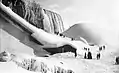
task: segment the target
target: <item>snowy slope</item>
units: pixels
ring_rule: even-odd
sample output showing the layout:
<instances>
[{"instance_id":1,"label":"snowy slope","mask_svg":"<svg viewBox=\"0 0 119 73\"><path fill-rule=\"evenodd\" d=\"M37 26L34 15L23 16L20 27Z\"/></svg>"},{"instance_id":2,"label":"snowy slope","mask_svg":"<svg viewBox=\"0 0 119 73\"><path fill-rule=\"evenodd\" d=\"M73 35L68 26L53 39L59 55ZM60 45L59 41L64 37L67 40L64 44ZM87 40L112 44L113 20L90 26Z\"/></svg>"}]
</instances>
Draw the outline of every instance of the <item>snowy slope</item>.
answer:
<instances>
[{"instance_id":1,"label":"snowy slope","mask_svg":"<svg viewBox=\"0 0 119 73\"><path fill-rule=\"evenodd\" d=\"M80 41L74 41L68 40L64 38L57 35L52 34L48 33L41 29L39 29L35 27L29 23L19 16L13 12L10 8L5 6L1 3L0 2L1 6L1 9L13 19L19 23L24 27L27 29L32 30L33 34L31 35L40 42L44 44L45 45L52 45L50 46L54 45L52 46L57 47L67 44L68 44L72 46L77 49L82 50L85 45L85 47L89 46L84 43Z\"/></svg>"}]
</instances>

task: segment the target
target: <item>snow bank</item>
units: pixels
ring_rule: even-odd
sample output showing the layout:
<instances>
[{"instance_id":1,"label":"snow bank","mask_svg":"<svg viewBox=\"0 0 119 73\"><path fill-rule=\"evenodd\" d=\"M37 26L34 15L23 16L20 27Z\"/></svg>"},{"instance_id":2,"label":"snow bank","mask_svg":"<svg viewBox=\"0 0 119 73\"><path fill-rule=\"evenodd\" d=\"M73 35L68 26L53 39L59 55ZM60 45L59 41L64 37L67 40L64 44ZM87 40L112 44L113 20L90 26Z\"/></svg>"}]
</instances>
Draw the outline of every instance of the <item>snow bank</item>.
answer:
<instances>
[{"instance_id":1,"label":"snow bank","mask_svg":"<svg viewBox=\"0 0 119 73\"><path fill-rule=\"evenodd\" d=\"M11 59L12 60L8 60L11 62L11 61L17 64L17 66L27 70L30 71L34 72L49 73L73 73L75 72L68 67L69 66L64 65L64 63L63 63L59 61L59 62L47 59L48 58L38 57L32 56L24 54L12 54L10 55Z\"/></svg>"}]
</instances>

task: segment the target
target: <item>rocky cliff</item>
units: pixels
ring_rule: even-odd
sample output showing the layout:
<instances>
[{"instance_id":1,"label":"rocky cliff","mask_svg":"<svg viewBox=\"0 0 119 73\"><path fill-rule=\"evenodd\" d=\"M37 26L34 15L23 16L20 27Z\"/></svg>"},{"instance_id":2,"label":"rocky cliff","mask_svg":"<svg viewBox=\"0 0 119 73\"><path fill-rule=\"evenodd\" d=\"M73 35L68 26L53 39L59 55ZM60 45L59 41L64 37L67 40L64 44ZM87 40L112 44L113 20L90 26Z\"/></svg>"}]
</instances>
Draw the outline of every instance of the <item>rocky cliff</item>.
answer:
<instances>
[{"instance_id":1,"label":"rocky cliff","mask_svg":"<svg viewBox=\"0 0 119 73\"><path fill-rule=\"evenodd\" d=\"M30 23L38 28L40 28L46 31L46 32L53 33L60 33L64 31L63 23L60 15L54 12L50 11L46 9L43 9L40 4L34 1L26 0L2 0L2 3L7 6L9 7L16 13L26 20Z\"/></svg>"}]
</instances>

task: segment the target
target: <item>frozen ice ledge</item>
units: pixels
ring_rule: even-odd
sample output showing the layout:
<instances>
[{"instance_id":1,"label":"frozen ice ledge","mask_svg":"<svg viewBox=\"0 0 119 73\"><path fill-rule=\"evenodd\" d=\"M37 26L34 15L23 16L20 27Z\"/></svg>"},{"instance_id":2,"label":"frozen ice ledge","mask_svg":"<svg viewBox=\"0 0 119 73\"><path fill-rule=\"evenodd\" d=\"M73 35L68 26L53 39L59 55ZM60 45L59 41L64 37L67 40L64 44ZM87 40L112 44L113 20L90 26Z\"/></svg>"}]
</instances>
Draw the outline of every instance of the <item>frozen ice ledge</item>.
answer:
<instances>
[{"instance_id":1,"label":"frozen ice ledge","mask_svg":"<svg viewBox=\"0 0 119 73\"><path fill-rule=\"evenodd\" d=\"M63 41L65 41L69 42L69 40L63 38L55 35L54 34L60 33L64 31L64 29L61 17L58 14L48 10L42 8L39 4L34 1L30 2L31 1L14 0L16 1L6 0L2 0L2 4L0 1L1 8L0 6L0 29L8 33L19 40L19 42L24 44L34 49L34 51L35 55L40 56L47 53L48 54L53 54L67 51L71 48L71 50L76 52L76 48L75 50L72 46L65 44L66 42ZM41 37L35 37L35 33L34 35L34 39L31 35L34 31L37 32L36 28L39 28L42 34L38 33L37 34ZM46 42L46 44L48 43L52 44L47 48L47 45L46 48L40 47ZM7 49L12 48L19 45L20 44L18 44L11 47L7 47L2 49ZM11 41L13 40L9 41L8 40L8 45L12 44ZM61 49L64 48L68 48L64 50ZM45 36L47 39L43 39ZM16 48L20 48L22 47L18 47ZM4 44L6 43L1 42ZM34 26L35 26L37 27L33 27ZM50 39L53 38L55 39ZM55 40L57 39L58 41ZM65 42L63 43L60 42ZM2 37L1 39L3 39ZM45 42L43 41L45 40ZM34 42L35 40L35 44ZM44 50L45 48L45 52ZM23 18L25 19L22 19ZM26 22L27 21L29 22ZM24 25L21 25L22 24ZM41 30L42 29L44 30ZM45 31L47 32L44 32ZM63 45L64 44L66 45ZM3 48L3 45L2 46ZM46 52L47 51L49 52Z\"/></svg>"},{"instance_id":2,"label":"frozen ice ledge","mask_svg":"<svg viewBox=\"0 0 119 73\"><path fill-rule=\"evenodd\" d=\"M60 15L52 11L46 10L48 9L43 9L43 8L40 4L39 2L35 2L35 0L31 1L33 0L2 0L2 3L6 6L11 8L13 12L17 13L17 14L26 20L30 23L38 28L40 28L46 31L46 32L53 33L60 33L64 31L64 28L62 19Z\"/></svg>"}]
</instances>

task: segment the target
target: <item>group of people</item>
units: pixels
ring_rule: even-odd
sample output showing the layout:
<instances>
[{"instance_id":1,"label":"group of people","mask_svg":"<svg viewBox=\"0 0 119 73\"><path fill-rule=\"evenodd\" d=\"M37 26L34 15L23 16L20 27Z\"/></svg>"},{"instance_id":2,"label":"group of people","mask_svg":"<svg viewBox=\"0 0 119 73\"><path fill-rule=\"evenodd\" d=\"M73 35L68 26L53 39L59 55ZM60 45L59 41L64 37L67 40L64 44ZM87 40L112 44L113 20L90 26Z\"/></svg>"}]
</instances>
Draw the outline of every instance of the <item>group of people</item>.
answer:
<instances>
[{"instance_id":1,"label":"group of people","mask_svg":"<svg viewBox=\"0 0 119 73\"><path fill-rule=\"evenodd\" d=\"M63 34L58 32L55 32L55 34L65 38L67 36ZM71 38L72 41L76 39L72 38Z\"/></svg>"},{"instance_id":2,"label":"group of people","mask_svg":"<svg viewBox=\"0 0 119 73\"><path fill-rule=\"evenodd\" d=\"M92 54L89 48L85 48L84 46L84 50L86 50L85 54L84 55L84 59L92 59ZM101 55L99 50L96 56L96 59L99 60Z\"/></svg>"},{"instance_id":3,"label":"group of people","mask_svg":"<svg viewBox=\"0 0 119 73\"><path fill-rule=\"evenodd\" d=\"M92 59L92 53L91 53L89 48L87 49L88 48L84 48L86 51L84 57L84 59Z\"/></svg>"}]
</instances>

